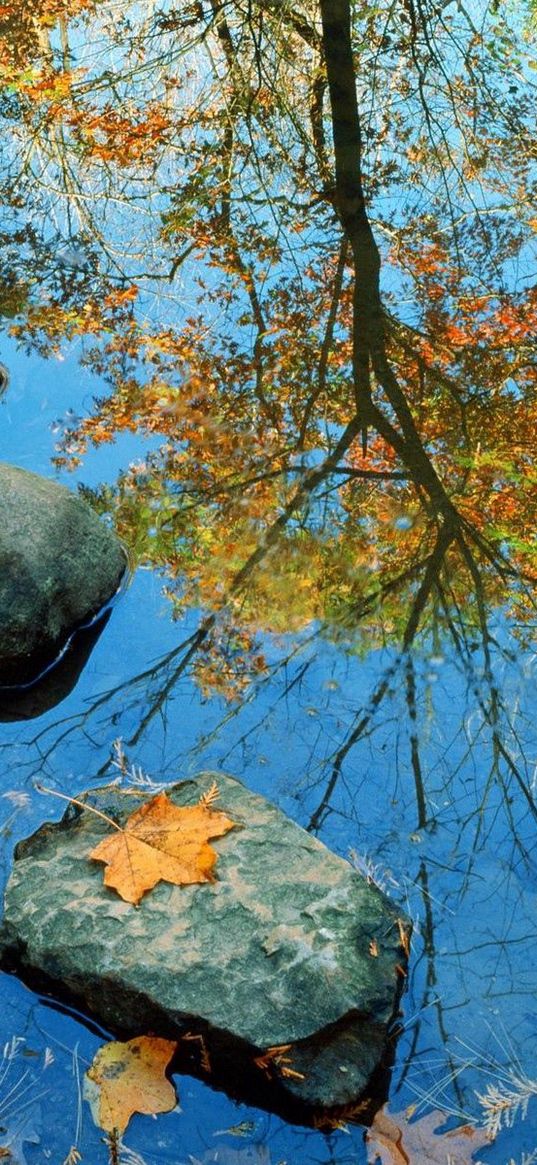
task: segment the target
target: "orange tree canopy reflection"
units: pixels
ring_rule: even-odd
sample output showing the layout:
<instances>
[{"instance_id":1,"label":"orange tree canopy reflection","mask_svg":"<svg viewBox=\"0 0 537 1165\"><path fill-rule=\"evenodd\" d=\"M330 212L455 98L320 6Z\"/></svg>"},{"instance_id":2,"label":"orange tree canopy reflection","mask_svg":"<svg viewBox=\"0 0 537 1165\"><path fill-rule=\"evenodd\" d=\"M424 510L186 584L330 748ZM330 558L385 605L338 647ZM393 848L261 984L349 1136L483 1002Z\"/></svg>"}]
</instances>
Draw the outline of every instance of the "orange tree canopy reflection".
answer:
<instances>
[{"instance_id":1,"label":"orange tree canopy reflection","mask_svg":"<svg viewBox=\"0 0 537 1165\"><path fill-rule=\"evenodd\" d=\"M257 5L212 2L143 13L134 5L118 15L112 4L41 5L20 28L5 6L7 82L3 110L8 146L1 188L13 220L4 231L0 305L12 335L52 358L71 340L83 344L83 360L108 384L90 416L65 433L58 464L75 464L90 443L99 445L128 430L151 438L151 453L96 496L140 561L161 567L176 613L193 604L219 615L204 641L203 680L232 695L264 666L255 632L300 629L315 619L328 634L349 637L357 651L392 638L406 648L431 617L450 626L450 610L461 608L486 637L484 604L511 604L523 622L533 615L535 480L531 443L535 414L537 296L526 275L536 227L531 195L534 179L532 49L498 12L477 28L463 11L365 6L352 12L347 2ZM80 28L93 52L77 57ZM31 228L20 210L25 202L34 214Z\"/></svg>"}]
</instances>

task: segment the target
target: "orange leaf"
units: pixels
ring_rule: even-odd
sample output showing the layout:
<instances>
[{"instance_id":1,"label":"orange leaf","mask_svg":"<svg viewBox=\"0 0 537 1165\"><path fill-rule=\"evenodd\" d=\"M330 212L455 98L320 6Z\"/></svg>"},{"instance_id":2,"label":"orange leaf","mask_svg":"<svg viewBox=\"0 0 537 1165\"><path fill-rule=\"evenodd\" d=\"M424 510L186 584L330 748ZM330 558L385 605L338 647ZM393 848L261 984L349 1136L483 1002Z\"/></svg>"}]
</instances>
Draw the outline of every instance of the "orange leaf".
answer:
<instances>
[{"instance_id":1,"label":"orange leaf","mask_svg":"<svg viewBox=\"0 0 537 1165\"><path fill-rule=\"evenodd\" d=\"M110 1134L123 1134L131 1117L135 1112L151 1115L170 1111L176 1106L177 1096L174 1088L164 1073L177 1048L176 1042L154 1037L142 1036L126 1042L113 1041L100 1048L86 1074L85 1085L85 1094L90 1104L95 1123Z\"/></svg>"},{"instance_id":2,"label":"orange leaf","mask_svg":"<svg viewBox=\"0 0 537 1165\"><path fill-rule=\"evenodd\" d=\"M214 881L213 869L217 856L208 839L222 836L236 825L225 813L215 810L203 800L196 806L176 807L162 791L130 815L123 829L119 827L96 846L89 855L92 859L104 862L107 867L104 877L105 885L115 889L124 900L137 905L146 891L151 889L161 880L177 885Z\"/></svg>"},{"instance_id":3,"label":"orange leaf","mask_svg":"<svg viewBox=\"0 0 537 1165\"><path fill-rule=\"evenodd\" d=\"M282 1076L299 1080L305 1080L304 1074L295 1070L291 1066L292 1060L286 1053L292 1049L292 1044L286 1044L268 1048L265 1053L259 1056L254 1059L254 1064L263 1071L270 1079L272 1074L271 1069L276 1066Z\"/></svg>"}]
</instances>

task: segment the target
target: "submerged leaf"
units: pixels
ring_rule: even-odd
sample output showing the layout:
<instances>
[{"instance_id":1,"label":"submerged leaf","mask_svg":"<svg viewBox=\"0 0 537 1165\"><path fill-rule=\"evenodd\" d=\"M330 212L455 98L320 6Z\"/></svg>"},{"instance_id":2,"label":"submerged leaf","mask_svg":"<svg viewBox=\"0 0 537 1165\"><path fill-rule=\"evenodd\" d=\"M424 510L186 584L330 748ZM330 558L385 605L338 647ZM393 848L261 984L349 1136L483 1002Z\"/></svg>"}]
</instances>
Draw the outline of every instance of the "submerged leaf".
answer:
<instances>
[{"instance_id":1,"label":"submerged leaf","mask_svg":"<svg viewBox=\"0 0 537 1165\"><path fill-rule=\"evenodd\" d=\"M436 1132L448 1119L444 1112L436 1110L411 1123L403 1113L390 1114L385 1107L377 1113L366 1136L368 1147L368 1161L381 1165L421 1165L426 1162L430 1165L471 1165L473 1155L479 1148L490 1144L490 1139L482 1130L470 1125L461 1126L444 1132Z\"/></svg>"},{"instance_id":2,"label":"submerged leaf","mask_svg":"<svg viewBox=\"0 0 537 1165\"><path fill-rule=\"evenodd\" d=\"M107 865L104 877L105 884L116 890L125 901L138 904L146 891L150 890L161 880L177 885L214 881L213 869L217 859L216 852L209 843L209 839L222 836L234 827L235 823L224 813L211 808L216 794L213 788L210 792L211 800L203 799L196 806L176 807L162 791L131 814L123 828L118 828L91 851L90 857Z\"/></svg>"},{"instance_id":3,"label":"submerged leaf","mask_svg":"<svg viewBox=\"0 0 537 1165\"><path fill-rule=\"evenodd\" d=\"M255 1143L244 1147L238 1148L220 1145L221 1146L206 1151L201 1159L191 1159L194 1165L271 1165L270 1151L267 1145Z\"/></svg>"},{"instance_id":4,"label":"submerged leaf","mask_svg":"<svg viewBox=\"0 0 537 1165\"><path fill-rule=\"evenodd\" d=\"M174 1087L166 1077L165 1072L178 1045L174 1042L155 1037L141 1036L126 1042L113 1041L99 1049L85 1077L85 1095L90 1105L95 1123L106 1132L123 1134L133 1113L154 1114L171 1111L177 1105L177 1096Z\"/></svg>"},{"instance_id":5,"label":"submerged leaf","mask_svg":"<svg viewBox=\"0 0 537 1165\"><path fill-rule=\"evenodd\" d=\"M4 1144L0 1150L0 1158L5 1157L7 1161L12 1161L14 1165L27 1165L27 1159L25 1153L25 1145L39 1145L41 1138L38 1129L41 1124L41 1113L38 1103L31 1105L28 1110L23 1111L18 1115L14 1115L13 1119L8 1121L7 1135L3 1135Z\"/></svg>"}]
</instances>

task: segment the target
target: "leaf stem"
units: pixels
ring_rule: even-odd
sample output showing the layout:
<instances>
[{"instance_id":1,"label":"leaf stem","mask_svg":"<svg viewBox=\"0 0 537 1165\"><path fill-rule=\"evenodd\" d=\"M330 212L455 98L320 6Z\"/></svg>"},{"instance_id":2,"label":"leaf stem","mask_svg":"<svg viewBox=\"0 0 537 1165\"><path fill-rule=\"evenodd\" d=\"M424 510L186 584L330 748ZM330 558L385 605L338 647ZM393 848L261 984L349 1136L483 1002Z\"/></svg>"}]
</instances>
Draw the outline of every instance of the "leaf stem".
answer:
<instances>
[{"instance_id":1,"label":"leaf stem","mask_svg":"<svg viewBox=\"0 0 537 1165\"><path fill-rule=\"evenodd\" d=\"M118 831L123 832L122 827L110 817L101 811L88 804L84 803L80 800L74 797L69 796L39 784L34 786L39 793L51 795L75 805L94 814L103 820L112 827Z\"/></svg>"}]
</instances>

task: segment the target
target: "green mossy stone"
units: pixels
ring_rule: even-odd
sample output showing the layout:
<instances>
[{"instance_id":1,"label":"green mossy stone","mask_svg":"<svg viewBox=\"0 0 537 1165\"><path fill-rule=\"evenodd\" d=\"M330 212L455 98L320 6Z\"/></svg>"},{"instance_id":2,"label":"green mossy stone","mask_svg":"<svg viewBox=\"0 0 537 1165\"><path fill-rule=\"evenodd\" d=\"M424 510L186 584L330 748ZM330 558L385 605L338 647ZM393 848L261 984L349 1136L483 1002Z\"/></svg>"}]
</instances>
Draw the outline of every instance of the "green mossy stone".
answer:
<instances>
[{"instance_id":1,"label":"green mossy stone","mask_svg":"<svg viewBox=\"0 0 537 1165\"><path fill-rule=\"evenodd\" d=\"M399 913L380 891L260 795L254 795L238 781L224 774L202 773L196 779L172 786L166 791L176 805L195 804L216 778L220 792L217 805L242 827L211 843L218 852L215 883L179 887L160 882L135 908L103 885L103 865L88 858L89 852L108 831L104 821L72 806L59 824L46 824L19 846L7 888L0 953L2 962L31 982L45 980L61 999L62 991L113 1030L131 1036L150 1030L171 1038L185 1030L204 1032L210 1049L230 1064L235 1052L242 1061L273 1045L293 1044L292 1064L305 1078L280 1078L277 1085L305 1104L331 1106L348 1103L364 1089L381 1056L401 990L403 955L400 944ZM114 786L84 793L86 800L121 823L148 797L146 793L123 791ZM378 956L369 953L372 940L377 944Z\"/></svg>"},{"instance_id":2,"label":"green mossy stone","mask_svg":"<svg viewBox=\"0 0 537 1165\"><path fill-rule=\"evenodd\" d=\"M90 621L117 591L127 566L125 553L118 539L99 519L89 506L69 490L55 482L6 463L0 463L0 685L30 683L58 656L76 629Z\"/></svg>"}]
</instances>

